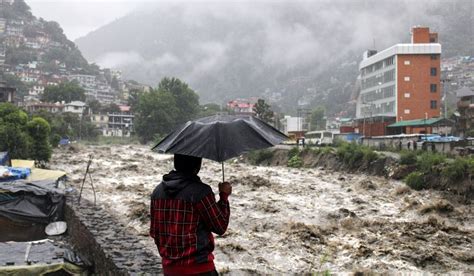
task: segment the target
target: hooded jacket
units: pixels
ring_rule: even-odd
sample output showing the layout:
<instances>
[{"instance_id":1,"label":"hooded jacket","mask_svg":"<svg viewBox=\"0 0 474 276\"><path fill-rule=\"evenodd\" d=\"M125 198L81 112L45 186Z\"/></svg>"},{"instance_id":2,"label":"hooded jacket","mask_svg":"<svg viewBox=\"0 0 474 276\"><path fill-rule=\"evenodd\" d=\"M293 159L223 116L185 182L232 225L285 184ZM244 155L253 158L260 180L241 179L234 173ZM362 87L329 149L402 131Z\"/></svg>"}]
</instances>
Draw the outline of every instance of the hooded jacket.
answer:
<instances>
[{"instance_id":1,"label":"hooded jacket","mask_svg":"<svg viewBox=\"0 0 474 276\"><path fill-rule=\"evenodd\" d=\"M150 235L155 241L162 259L164 274L174 274L178 275L208 272L215 269L213 261L214 238L212 232L221 235L225 233L229 222L230 212L227 193L220 193L220 201L216 202L214 194L210 186L202 182L198 176L173 171L163 176L163 180L155 189L151 198L151 216Z\"/></svg>"}]
</instances>

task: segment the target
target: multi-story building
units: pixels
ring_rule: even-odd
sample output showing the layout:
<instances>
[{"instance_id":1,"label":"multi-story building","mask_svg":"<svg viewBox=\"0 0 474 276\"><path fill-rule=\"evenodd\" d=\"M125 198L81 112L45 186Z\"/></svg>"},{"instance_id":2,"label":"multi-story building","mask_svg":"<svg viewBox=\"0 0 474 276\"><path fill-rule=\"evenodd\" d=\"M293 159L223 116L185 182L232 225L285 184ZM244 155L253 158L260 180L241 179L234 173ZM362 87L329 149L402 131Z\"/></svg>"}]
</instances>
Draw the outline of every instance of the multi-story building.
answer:
<instances>
[{"instance_id":1,"label":"multi-story building","mask_svg":"<svg viewBox=\"0 0 474 276\"><path fill-rule=\"evenodd\" d=\"M15 95L14 95L16 90L15 88L7 86L5 82L0 81L0 102L8 102L13 103Z\"/></svg>"},{"instance_id":2,"label":"multi-story building","mask_svg":"<svg viewBox=\"0 0 474 276\"><path fill-rule=\"evenodd\" d=\"M39 99L40 97L44 92L45 87L40 85L33 85L33 86L29 88L28 94L30 97Z\"/></svg>"},{"instance_id":3,"label":"multi-story building","mask_svg":"<svg viewBox=\"0 0 474 276\"><path fill-rule=\"evenodd\" d=\"M108 127L109 119L108 115L106 114L98 113L96 114L92 114L91 117L91 122L96 128L101 130L104 136L106 135L106 131Z\"/></svg>"},{"instance_id":4,"label":"multi-story building","mask_svg":"<svg viewBox=\"0 0 474 276\"><path fill-rule=\"evenodd\" d=\"M458 107L459 115L458 125L457 126L460 136L465 137L470 134L472 137L474 129L474 91L468 87L464 87L458 90L457 90L456 94L459 99L457 106Z\"/></svg>"},{"instance_id":5,"label":"multi-story building","mask_svg":"<svg viewBox=\"0 0 474 276\"><path fill-rule=\"evenodd\" d=\"M45 110L51 113L58 113L63 111L64 107L64 105L60 103L37 102L36 102L28 102L24 104L24 107L28 112L33 113L41 110Z\"/></svg>"},{"instance_id":6,"label":"multi-story building","mask_svg":"<svg viewBox=\"0 0 474 276\"><path fill-rule=\"evenodd\" d=\"M73 75L69 75L68 78L69 81L76 81L80 84L79 85L85 88L86 87L94 87L96 84L96 76L91 75L75 74Z\"/></svg>"},{"instance_id":7,"label":"multi-story building","mask_svg":"<svg viewBox=\"0 0 474 276\"><path fill-rule=\"evenodd\" d=\"M73 101L69 103L66 103L64 106L64 112L70 112L76 114L81 117L82 117L83 114L87 107L86 103L79 101Z\"/></svg>"},{"instance_id":8,"label":"multi-story building","mask_svg":"<svg viewBox=\"0 0 474 276\"><path fill-rule=\"evenodd\" d=\"M133 131L133 124L134 116L131 112L130 106L119 105L120 112L115 112L107 114L109 120L107 129L103 130L103 136L112 136L129 137Z\"/></svg>"},{"instance_id":9,"label":"multi-story building","mask_svg":"<svg viewBox=\"0 0 474 276\"><path fill-rule=\"evenodd\" d=\"M403 44L397 44L380 52L373 50L365 51L364 57L359 66L360 71L361 89L357 99L357 107L356 111L357 125L358 132L368 136L386 135L386 126L392 123L407 120L426 119L440 116L440 98L441 93L440 78L440 64L441 46L438 42L438 33L431 33L428 27L413 27L411 33L411 43ZM424 128L418 130L423 133Z\"/></svg>"}]
</instances>

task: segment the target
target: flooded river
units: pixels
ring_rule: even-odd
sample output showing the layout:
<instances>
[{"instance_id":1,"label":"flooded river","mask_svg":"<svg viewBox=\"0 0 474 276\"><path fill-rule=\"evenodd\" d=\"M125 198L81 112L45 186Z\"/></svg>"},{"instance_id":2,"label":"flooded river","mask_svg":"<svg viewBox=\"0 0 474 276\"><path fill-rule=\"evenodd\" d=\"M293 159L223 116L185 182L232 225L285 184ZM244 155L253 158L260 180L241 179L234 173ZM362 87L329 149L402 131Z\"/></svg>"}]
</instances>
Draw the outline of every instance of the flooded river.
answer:
<instances>
[{"instance_id":1,"label":"flooded river","mask_svg":"<svg viewBox=\"0 0 474 276\"><path fill-rule=\"evenodd\" d=\"M332 273L369 272L392 272L469 274L474 273L474 217L472 204L460 204L447 195L437 191L412 191L401 182L381 178L327 171L319 169L294 169L283 167L260 167L229 161L226 165L226 177L233 185L233 193L230 198L231 210L231 220L227 234L216 239L216 264L218 271L233 274L280 274L328 271ZM97 193L98 203L136 232L145 247L155 248L154 242L148 236L149 195L165 173L172 169L172 156L155 154L146 146L87 146L79 145L72 148L55 150L50 167L67 171L70 185L78 188L82 180L89 154L93 154L92 175ZM220 164L205 159L199 176L217 192L217 185L222 176ZM91 189L85 185L85 198L93 199Z\"/></svg>"}]
</instances>

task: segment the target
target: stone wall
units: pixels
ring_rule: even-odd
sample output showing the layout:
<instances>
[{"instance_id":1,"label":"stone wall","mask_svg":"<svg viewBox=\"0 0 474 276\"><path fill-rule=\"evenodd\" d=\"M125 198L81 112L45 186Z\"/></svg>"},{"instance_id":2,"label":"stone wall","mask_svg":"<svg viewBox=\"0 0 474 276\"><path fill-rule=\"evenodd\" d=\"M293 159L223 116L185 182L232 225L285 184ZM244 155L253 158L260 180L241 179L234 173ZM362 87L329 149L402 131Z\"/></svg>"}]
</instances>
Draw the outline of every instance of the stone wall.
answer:
<instances>
[{"instance_id":1,"label":"stone wall","mask_svg":"<svg viewBox=\"0 0 474 276\"><path fill-rule=\"evenodd\" d=\"M68 195L66 205L66 219L68 226L68 234L75 251L84 259L91 263L94 268L93 273L99 275L158 275L162 274L161 265L161 259L141 244L134 233L129 232L124 225L119 222L114 218L105 210L98 206L94 206L90 201L82 198L79 206L75 195Z\"/></svg>"}]
</instances>

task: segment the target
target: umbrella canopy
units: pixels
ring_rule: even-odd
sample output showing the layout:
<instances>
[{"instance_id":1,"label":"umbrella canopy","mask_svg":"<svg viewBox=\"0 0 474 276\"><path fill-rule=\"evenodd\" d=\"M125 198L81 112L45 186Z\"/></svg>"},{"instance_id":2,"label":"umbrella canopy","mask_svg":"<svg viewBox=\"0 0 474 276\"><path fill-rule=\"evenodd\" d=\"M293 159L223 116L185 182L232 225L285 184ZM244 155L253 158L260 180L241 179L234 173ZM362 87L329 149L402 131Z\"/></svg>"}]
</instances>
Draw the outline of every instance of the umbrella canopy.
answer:
<instances>
[{"instance_id":1,"label":"umbrella canopy","mask_svg":"<svg viewBox=\"0 0 474 276\"><path fill-rule=\"evenodd\" d=\"M264 122L254 117L249 116L216 115L188 122L169 134L152 149L161 153L170 153L194 156L209 159L220 162L224 161L248 151L266 148L279 144L289 138L276 129Z\"/></svg>"}]
</instances>

